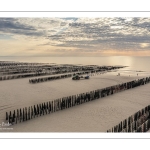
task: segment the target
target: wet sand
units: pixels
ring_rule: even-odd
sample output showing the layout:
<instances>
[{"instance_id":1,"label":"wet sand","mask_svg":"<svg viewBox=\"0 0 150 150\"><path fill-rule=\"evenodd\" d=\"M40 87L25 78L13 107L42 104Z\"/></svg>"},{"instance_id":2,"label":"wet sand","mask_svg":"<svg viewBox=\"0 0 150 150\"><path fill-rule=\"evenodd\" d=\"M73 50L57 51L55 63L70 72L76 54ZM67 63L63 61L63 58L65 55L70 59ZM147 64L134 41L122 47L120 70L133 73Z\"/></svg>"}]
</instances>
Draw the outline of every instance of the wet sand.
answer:
<instances>
[{"instance_id":1,"label":"wet sand","mask_svg":"<svg viewBox=\"0 0 150 150\"><path fill-rule=\"evenodd\" d=\"M121 92L115 94L110 96L93 101L67 109L33 119L29 121L17 124L18 125L10 126L14 128L10 132L106 132L106 130L112 127L144 107L150 104L150 99L149 101L150 94L149 92L150 84L146 84L146 85L138 87ZM129 78L129 75L121 73L121 76L117 76L117 72L107 72L109 73L99 75L91 76L89 80L84 80L74 81L69 78L57 80L50 81L37 84L29 84L29 78L18 79L1 81L0 92L0 101L1 99L0 108L0 122L5 121L5 115L6 111L12 111L21 108L35 105L36 104L53 100L67 96L78 94L94 90L99 89L125 82L140 78L145 77L145 75L139 73L139 76L136 76L136 74L132 74ZM6 133L6 130L2 131Z\"/></svg>"}]
</instances>

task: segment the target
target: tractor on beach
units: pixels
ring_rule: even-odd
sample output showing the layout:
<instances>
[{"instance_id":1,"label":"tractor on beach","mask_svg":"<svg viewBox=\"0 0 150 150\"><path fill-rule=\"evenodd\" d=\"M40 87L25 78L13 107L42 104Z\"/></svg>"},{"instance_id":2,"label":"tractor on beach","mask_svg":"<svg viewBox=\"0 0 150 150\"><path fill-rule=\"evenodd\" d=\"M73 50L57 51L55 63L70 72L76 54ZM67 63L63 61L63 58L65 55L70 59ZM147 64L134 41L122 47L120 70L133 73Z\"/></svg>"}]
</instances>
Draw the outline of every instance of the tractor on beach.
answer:
<instances>
[{"instance_id":1,"label":"tractor on beach","mask_svg":"<svg viewBox=\"0 0 150 150\"><path fill-rule=\"evenodd\" d=\"M77 74L75 74L72 78L72 80L76 80L85 79L89 79L89 78L88 74L87 76L80 76Z\"/></svg>"}]
</instances>

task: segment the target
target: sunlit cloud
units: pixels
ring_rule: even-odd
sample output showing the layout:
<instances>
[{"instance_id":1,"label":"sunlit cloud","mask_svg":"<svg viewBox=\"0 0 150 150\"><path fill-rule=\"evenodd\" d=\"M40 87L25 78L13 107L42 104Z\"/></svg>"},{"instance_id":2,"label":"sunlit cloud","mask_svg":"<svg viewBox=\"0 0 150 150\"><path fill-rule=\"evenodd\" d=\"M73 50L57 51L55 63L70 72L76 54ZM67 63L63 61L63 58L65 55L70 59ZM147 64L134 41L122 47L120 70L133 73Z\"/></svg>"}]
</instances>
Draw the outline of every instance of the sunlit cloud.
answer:
<instances>
[{"instance_id":1,"label":"sunlit cloud","mask_svg":"<svg viewBox=\"0 0 150 150\"><path fill-rule=\"evenodd\" d=\"M140 43L140 46L143 48L149 47L150 45L149 43Z\"/></svg>"}]
</instances>

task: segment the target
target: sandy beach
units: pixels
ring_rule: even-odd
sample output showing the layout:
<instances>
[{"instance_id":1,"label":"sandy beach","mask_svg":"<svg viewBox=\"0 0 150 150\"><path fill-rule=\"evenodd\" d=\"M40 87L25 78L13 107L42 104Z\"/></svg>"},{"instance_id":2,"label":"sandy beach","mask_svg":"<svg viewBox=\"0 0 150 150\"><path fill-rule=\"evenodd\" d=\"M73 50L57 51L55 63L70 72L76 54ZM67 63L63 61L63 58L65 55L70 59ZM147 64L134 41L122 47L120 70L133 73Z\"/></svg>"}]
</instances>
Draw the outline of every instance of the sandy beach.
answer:
<instances>
[{"instance_id":1,"label":"sandy beach","mask_svg":"<svg viewBox=\"0 0 150 150\"><path fill-rule=\"evenodd\" d=\"M21 123L11 126L14 130L2 130L2 132L106 132L107 130L141 109L150 104L149 101L150 94L149 92L150 84L146 84L146 85L123 91L107 97L98 99L90 102L67 109L33 119L29 121ZM117 72L106 72L108 73L91 76L89 80L74 81L70 78L62 79L35 84L29 84L29 78L17 79L11 80L1 81L0 94L1 103L0 104L0 122L5 121L5 115L6 111L12 111L21 108L35 105L43 102L47 102L55 99L91 91L104 88L110 86L120 84L124 82L130 81L147 76L139 73L138 77L135 73L130 76L126 73L121 72L121 76L117 76Z\"/></svg>"}]
</instances>

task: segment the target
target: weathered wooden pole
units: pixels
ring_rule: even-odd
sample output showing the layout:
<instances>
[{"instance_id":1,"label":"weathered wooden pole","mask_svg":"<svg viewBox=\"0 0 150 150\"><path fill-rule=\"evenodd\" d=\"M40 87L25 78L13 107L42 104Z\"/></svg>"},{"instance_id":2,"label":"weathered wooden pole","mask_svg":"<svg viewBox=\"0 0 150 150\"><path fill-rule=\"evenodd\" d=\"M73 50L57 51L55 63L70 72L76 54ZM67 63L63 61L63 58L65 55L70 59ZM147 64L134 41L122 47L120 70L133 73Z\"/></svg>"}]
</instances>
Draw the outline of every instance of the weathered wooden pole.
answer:
<instances>
[{"instance_id":1,"label":"weathered wooden pole","mask_svg":"<svg viewBox=\"0 0 150 150\"><path fill-rule=\"evenodd\" d=\"M8 120L8 113L6 111L6 120Z\"/></svg>"},{"instance_id":2,"label":"weathered wooden pole","mask_svg":"<svg viewBox=\"0 0 150 150\"><path fill-rule=\"evenodd\" d=\"M36 108L34 104L34 119L36 115Z\"/></svg>"},{"instance_id":3,"label":"weathered wooden pole","mask_svg":"<svg viewBox=\"0 0 150 150\"><path fill-rule=\"evenodd\" d=\"M30 120L30 106L28 109L28 120Z\"/></svg>"},{"instance_id":4,"label":"weathered wooden pole","mask_svg":"<svg viewBox=\"0 0 150 150\"><path fill-rule=\"evenodd\" d=\"M39 114L39 107L37 103L37 118Z\"/></svg>"},{"instance_id":5,"label":"weathered wooden pole","mask_svg":"<svg viewBox=\"0 0 150 150\"><path fill-rule=\"evenodd\" d=\"M54 112L54 108L53 101L52 102L52 112Z\"/></svg>"},{"instance_id":6,"label":"weathered wooden pole","mask_svg":"<svg viewBox=\"0 0 150 150\"><path fill-rule=\"evenodd\" d=\"M42 109L41 104L39 104L40 108L39 106L40 110L39 109L40 117L42 113Z\"/></svg>"},{"instance_id":7,"label":"weathered wooden pole","mask_svg":"<svg viewBox=\"0 0 150 150\"><path fill-rule=\"evenodd\" d=\"M22 120L22 112L20 108L20 123Z\"/></svg>"},{"instance_id":8,"label":"weathered wooden pole","mask_svg":"<svg viewBox=\"0 0 150 150\"><path fill-rule=\"evenodd\" d=\"M31 120L33 116L33 109L31 105Z\"/></svg>"},{"instance_id":9,"label":"weathered wooden pole","mask_svg":"<svg viewBox=\"0 0 150 150\"><path fill-rule=\"evenodd\" d=\"M25 121L24 112L24 107L23 110L23 121Z\"/></svg>"},{"instance_id":10,"label":"weathered wooden pole","mask_svg":"<svg viewBox=\"0 0 150 150\"><path fill-rule=\"evenodd\" d=\"M49 100L49 104L48 109L50 115L51 109L51 105Z\"/></svg>"},{"instance_id":11,"label":"weathered wooden pole","mask_svg":"<svg viewBox=\"0 0 150 150\"><path fill-rule=\"evenodd\" d=\"M17 108L17 118L19 121L19 110Z\"/></svg>"},{"instance_id":12,"label":"weathered wooden pole","mask_svg":"<svg viewBox=\"0 0 150 150\"><path fill-rule=\"evenodd\" d=\"M42 102L42 112L44 116L44 106Z\"/></svg>"},{"instance_id":13,"label":"weathered wooden pole","mask_svg":"<svg viewBox=\"0 0 150 150\"><path fill-rule=\"evenodd\" d=\"M26 122L28 120L27 115L27 108L25 106L25 114Z\"/></svg>"}]
</instances>

